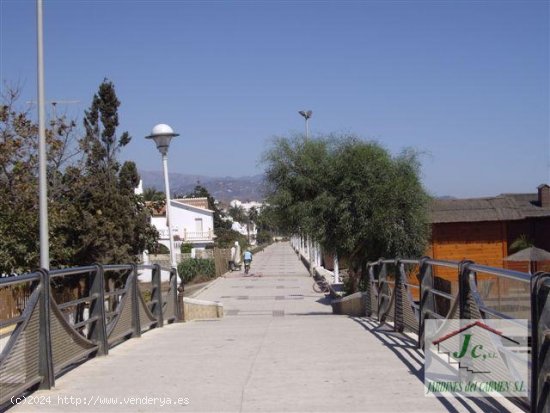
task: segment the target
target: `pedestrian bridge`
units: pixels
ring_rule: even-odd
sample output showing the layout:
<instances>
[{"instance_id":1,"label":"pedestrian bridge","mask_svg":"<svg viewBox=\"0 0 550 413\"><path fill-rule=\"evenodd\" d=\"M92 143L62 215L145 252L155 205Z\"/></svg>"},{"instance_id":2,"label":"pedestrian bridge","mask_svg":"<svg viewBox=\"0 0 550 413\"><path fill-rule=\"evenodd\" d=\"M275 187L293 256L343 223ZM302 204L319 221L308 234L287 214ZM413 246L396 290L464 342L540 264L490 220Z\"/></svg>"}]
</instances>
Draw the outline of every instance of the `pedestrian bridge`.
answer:
<instances>
[{"instance_id":1,"label":"pedestrian bridge","mask_svg":"<svg viewBox=\"0 0 550 413\"><path fill-rule=\"evenodd\" d=\"M388 281L385 262L378 262L373 268L382 284L367 293L376 295L376 304L366 299L369 316L334 315L329 297L312 291L313 280L302 260L287 242L274 244L255 256L250 274L232 272L216 280L196 295L197 299L223 303L224 317L181 323L175 285L175 273L171 273L169 291L162 292L160 267L138 268L134 266L96 266L79 269L36 273L1 282L0 289L25 284L31 291L21 315L0 323L4 338L0 345L0 405L12 412L52 411L111 411L276 412L284 411L301 412L493 412L522 411L518 406L503 398L426 397L423 382L424 353L418 346L418 336L407 332L406 323L397 312L391 313L388 308L397 308L399 278ZM68 276L85 277L91 295L59 305L54 291L60 279ZM139 270L152 270L152 288L145 300L135 280ZM75 308L75 316L68 318L62 314L66 308ZM542 403L536 411L548 411L545 398ZM25 390L42 387L32 393Z\"/></svg>"}]
</instances>

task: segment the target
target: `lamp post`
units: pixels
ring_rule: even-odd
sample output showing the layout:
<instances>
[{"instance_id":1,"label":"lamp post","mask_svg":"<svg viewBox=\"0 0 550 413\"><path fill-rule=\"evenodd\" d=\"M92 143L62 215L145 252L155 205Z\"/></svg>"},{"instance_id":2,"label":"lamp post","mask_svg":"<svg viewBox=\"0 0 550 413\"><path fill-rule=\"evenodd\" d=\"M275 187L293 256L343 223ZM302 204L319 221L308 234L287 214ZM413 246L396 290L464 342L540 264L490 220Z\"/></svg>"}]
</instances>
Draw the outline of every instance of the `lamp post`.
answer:
<instances>
[{"instance_id":1,"label":"lamp post","mask_svg":"<svg viewBox=\"0 0 550 413\"><path fill-rule=\"evenodd\" d=\"M43 40L43 13L42 0L37 0L36 4L37 8L37 88L39 135L39 229L40 251L40 267L49 270L49 246L48 223L47 188L47 167L45 122L44 63Z\"/></svg>"},{"instance_id":2,"label":"lamp post","mask_svg":"<svg viewBox=\"0 0 550 413\"><path fill-rule=\"evenodd\" d=\"M175 137L180 135L175 133L171 127L165 124L157 124L152 130L151 134L145 138L152 139L155 143L162 156L163 167L166 199L166 214L169 239L170 261L172 267L177 268L174 247L174 241L172 233L172 228L170 220L170 195L168 171L167 154L170 142Z\"/></svg>"},{"instance_id":3,"label":"lamp post","mask_svg":"<svg viewBox=\"0 0 550 413\"><path fill-rule=\"evenodd\" d=\"M309 139L309 127L308 123L309 117L310 119L312 115L312 111L310 110L306 111L299 111L298 113L305 118L306 132L306 140Z\"/></svg>"}]
</instances>

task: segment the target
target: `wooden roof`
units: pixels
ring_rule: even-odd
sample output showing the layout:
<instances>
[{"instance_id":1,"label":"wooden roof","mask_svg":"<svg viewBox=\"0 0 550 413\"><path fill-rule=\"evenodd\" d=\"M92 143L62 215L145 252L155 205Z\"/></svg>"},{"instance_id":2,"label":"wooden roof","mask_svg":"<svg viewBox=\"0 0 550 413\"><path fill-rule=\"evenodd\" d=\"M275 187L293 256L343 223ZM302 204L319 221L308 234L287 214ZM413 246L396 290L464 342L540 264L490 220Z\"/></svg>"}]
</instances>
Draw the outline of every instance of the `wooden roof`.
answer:
<instances>
[{"instance_id":1,"label":"wooden roof","mask_svg":"<svg viewBox=\"0 0 550 413\"><path fill-rule=\"evenodd\" d=\"M538 200L538 194L504 194L494 197L467 199L434 199L431 204L430 209L430 219L431 223L446 223L469 222L496 221L507 221L520 220L535 217L550 217L550 207L541 207Z\"/></svg>"}]
</instances>

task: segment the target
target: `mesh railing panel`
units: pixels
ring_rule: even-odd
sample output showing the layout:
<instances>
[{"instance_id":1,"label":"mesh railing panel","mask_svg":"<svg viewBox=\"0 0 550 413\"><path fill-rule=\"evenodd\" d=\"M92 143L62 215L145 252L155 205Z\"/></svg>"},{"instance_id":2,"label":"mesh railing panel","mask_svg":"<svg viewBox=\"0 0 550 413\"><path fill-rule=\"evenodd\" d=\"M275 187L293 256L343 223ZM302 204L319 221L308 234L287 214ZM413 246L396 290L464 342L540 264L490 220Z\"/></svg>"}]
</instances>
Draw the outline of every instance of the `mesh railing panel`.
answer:
<instances>
[{"instance_id":1,"label":"mesh railing panel","mask_svg":"<svg viewBox=\"0 0 550 413\"><path fill-rule=\"evenodd\" d=\"M400 290L401 297L403 305L403 322L406 329L415 333L418 333L418 326L419 320L414 311L413 306L411 302L410 295L406 287L404 285Z\"/></svg>"},{"instance_id":2,"label":"mesh railing panel","mask_svg":"<svg viewBox=\"0 0 550 413\"><path fill-rule=\"evenodd\" d=\"M143 331L150 327L157 322L155 318L150 311L142 296L140 292L138 292L138 305L140 321L141 329Z\"/></svg>"},{"instance_id":3,"label":"mesh railing panel","mask_svg":"<svg viewBox=\"0 0 550 413\"><path fill-rule=\"evenodd\" d=\"M50 311L50 329L54 372L57 373L66 366L80 359L85 357L92 352L97 350L98 346L82 337L65 319L62 313L56 306L52 296Z\"/></svg>"},{"instance_id":4,"label":"mesh railing panel","mask_svg":"<svg viewBox=\"0 0 550 413\"><path fill-rule=\"evenodd\" d=\"M108 336L108 340L109 344L112 344L119 339L133 332L132 325L132 306L131 295L127 292L122 299L122 302L118 305L120 305L120 311L117 318L113 321L114 325Z\"/></svg>"},{"instance_id":5,"label":"mesh railing panel","mask_svg":"<svg viewBox=\"0 0 550 413\"><path fill-rule=\"evenodd\" d=\"M0 360L0 404L8 401L10 397L17 394L41 380L39 369L39 322L40 318L38 305L36 303L25 327L17 336L12 336L11 339L15 340L13 347L8 344L7 349L11 347L11 351Z\"/></svg>"}]
</instances>

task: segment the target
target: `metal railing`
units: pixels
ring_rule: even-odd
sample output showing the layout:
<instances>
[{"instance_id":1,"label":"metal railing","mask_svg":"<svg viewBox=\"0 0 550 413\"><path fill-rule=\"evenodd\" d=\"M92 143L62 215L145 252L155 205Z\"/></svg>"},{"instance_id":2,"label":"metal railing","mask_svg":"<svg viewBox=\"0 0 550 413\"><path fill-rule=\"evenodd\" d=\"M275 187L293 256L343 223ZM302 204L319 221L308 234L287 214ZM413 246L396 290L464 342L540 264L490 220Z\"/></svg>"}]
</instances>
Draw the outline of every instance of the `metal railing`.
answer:
<instances>
[{"instance_id":1,"label":"metal railing","mask_svg":"<svg viewBox=\"0 0 550 413\"><path fill-rule=\"evenodd\" d=\"M132 337L139 337L144 331L182 320L178 303L177 274L175 269L165 269L157 265L97 265L49 271L41 270L28 274L0 279L0 290L10 290L15 294L20 290L31 291L21 314L0 321L0 408L14 396L34 388L48 389L54 386L55 378L67 368L97 355L107 355L110 348ZM151 294L148 303L138 288L138 274L142 271L151 271ZM168 291L162 294L161 271L170 272Z\"/></svg>"},{"instance_id":2,"label":"metal railing","mask_svg":"<svg viewBox=\"0 0 550 413\"><path fill-rule=\"evenodd\" d=\"M479 265L469 261L458 262L437 260L425 257L421 259L383 259L368 263L362 280L363 286L366 290L365 298L366 316L377 319L380 323L393 322L393 329L400 332L407 331L418 334L418 348L423 348L425 325L427 319L527 319L529 328L530 358L530 398L518 401L532 412L550 412L550 273L538 273L534 276L516 271Z\"/></svg>"},{"instance_id":3,"label":"metal railing","mask_svg":"<svg viewBox=\"0 0 550 413\"><path fill-rule=\"evenodd\" d=\"M209 241L213 240L213 232L212 230L206 231L188 231L184 228L184 233L183 240L186 241Z\"/></svg>"}]
</instances>

